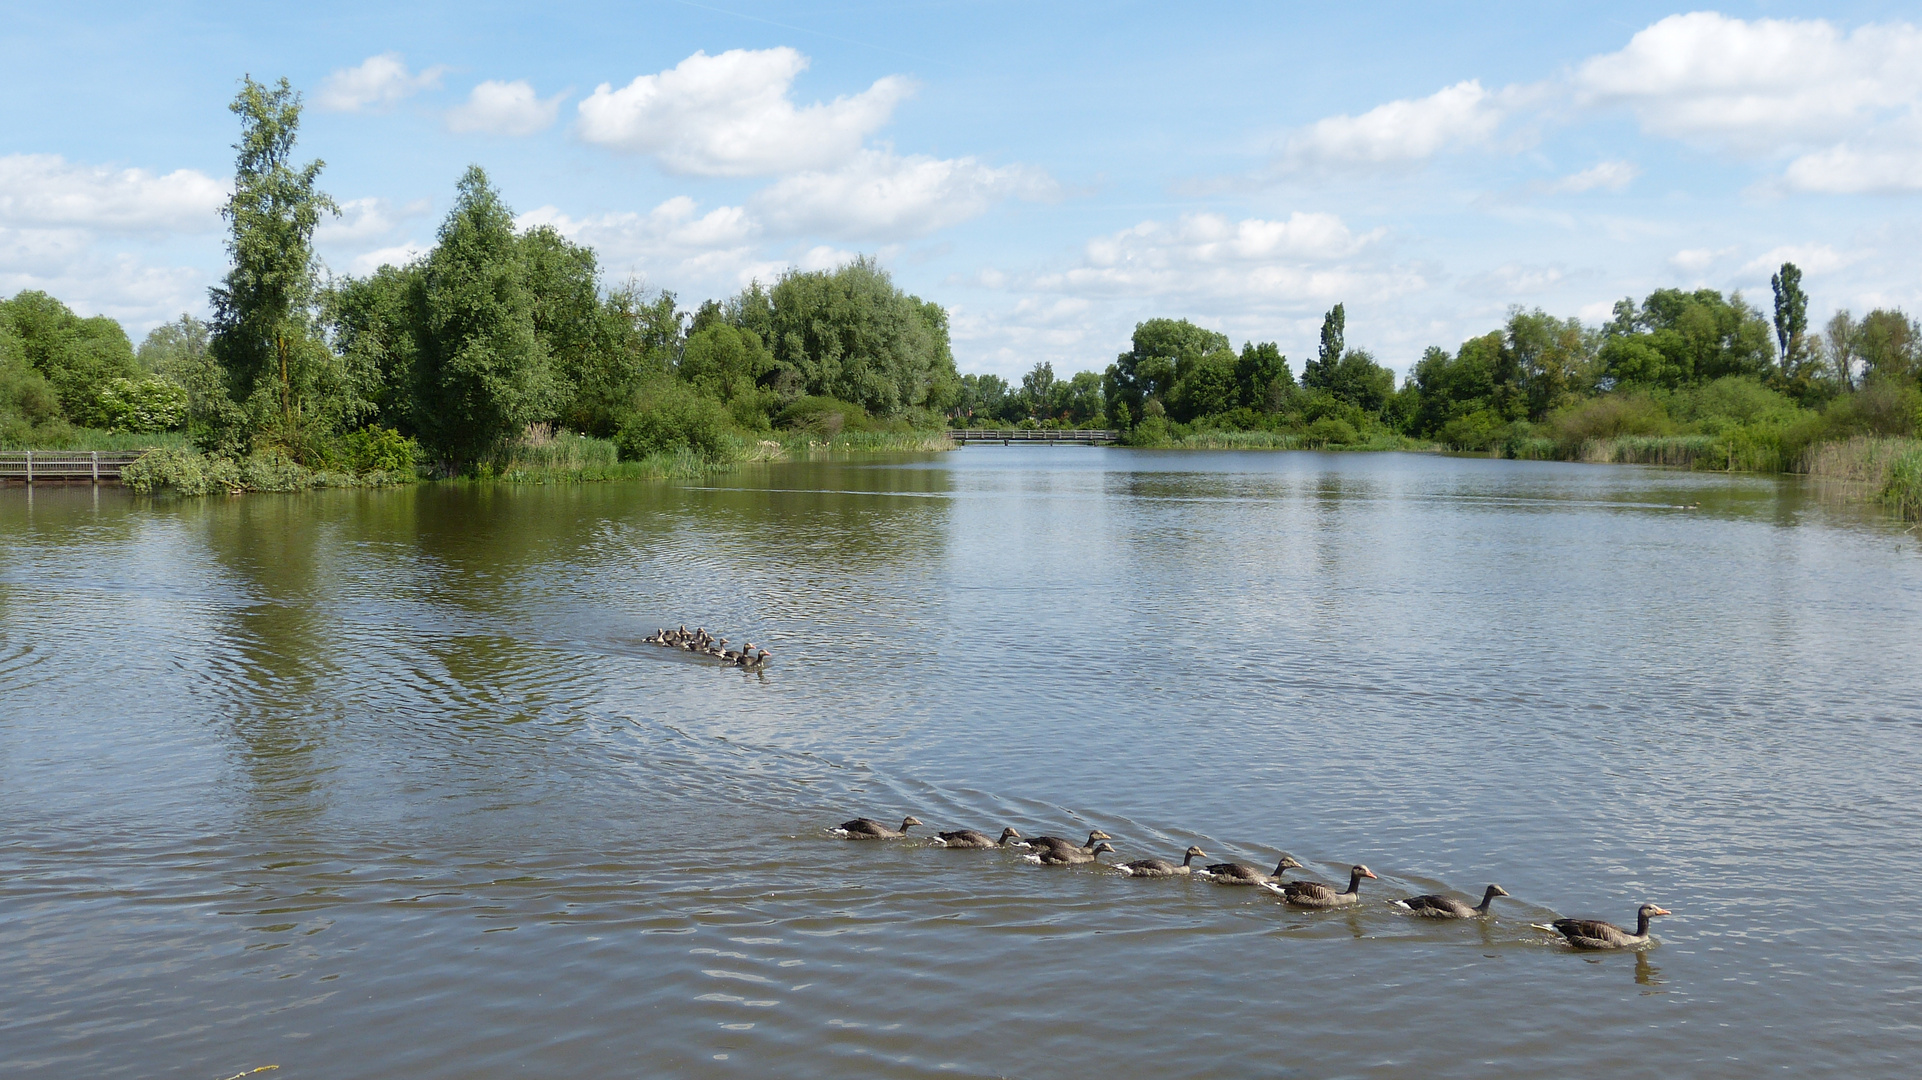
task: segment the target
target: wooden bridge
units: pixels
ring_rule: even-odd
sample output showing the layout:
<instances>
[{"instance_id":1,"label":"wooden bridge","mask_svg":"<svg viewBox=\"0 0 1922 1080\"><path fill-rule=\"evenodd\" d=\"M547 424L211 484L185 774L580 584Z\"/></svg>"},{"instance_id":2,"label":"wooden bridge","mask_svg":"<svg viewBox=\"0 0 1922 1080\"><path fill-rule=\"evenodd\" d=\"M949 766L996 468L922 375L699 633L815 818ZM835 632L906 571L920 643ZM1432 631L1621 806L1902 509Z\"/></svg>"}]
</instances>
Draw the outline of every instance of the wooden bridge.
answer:
<instances>
[{"instance_id":1,"label":"wooden bridge","mask_svg":"<svg viewBox=\"0 0 1922 1080\"><path fill-rule=\"evenodd\" d=\"M123 468L143 455L147 451L0 451L0 483L20 481L29 485L48 483L85 483L118 482Z\"/></svg>"},{"instance_id":2,"label":"wooden bridge","mask_svg":"<svg viewBox=\"0 0 1922 1080\"><path fill-rule=\"evenodd\" d=\"M1075 445L1103 445L1115 443L1119 437L1119 431L1100 429L1083 429L1061 430L1030 429L988 430L951 429L948 433L951 439L959 445L980 444L1014 445L1018 444Z\"/></svg>"}]
</instances>

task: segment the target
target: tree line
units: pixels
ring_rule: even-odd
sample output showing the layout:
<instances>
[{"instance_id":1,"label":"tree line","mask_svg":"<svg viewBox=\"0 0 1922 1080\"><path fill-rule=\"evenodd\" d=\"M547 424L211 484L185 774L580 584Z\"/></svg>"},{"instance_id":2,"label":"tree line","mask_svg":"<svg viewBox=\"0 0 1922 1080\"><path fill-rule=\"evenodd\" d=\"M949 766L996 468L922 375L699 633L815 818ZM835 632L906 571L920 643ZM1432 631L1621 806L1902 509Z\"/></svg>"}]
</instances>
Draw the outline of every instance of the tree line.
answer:
<instances>
[{"instance_id":1,"label":"tree line","mask_svg":"<svg viewBox=\"0 0 1922 1080\"><path fill-rule=\"evenodd\" d=\"M66 426L128 431L183 430L200 452L232 459L269 455L314 468L426 467L443 475L466 471L499 456L536 424L617 440L625 457L681 449L717 455L726 442L779 426L832 432L862 426L939 427L959 391L944 308L904 293L876 263L864 257L832 271L787 271L775 281L682 312L673 293L605 283L594 252L545 226L517 230L512 212L480 166L466 170L432 250L403 266L385 266L365 277L326 275L313 248L314 232L336 206L318 184L325 163L295 161L302 100L284 79L270 87L248 78L229 108L240 120L234 191L223 209L231 268L211 293L211 319L185 317L155 330L137 351L111 318L82 318L45 293L29 291L0 303L0 439L25 443Z\"/></svg>"},{"instance_id":2,"label":"tree line","mask_svg":"<svg viewBox=\"0 0 1922 1080\"><path fill-rule=\"evenodd\" d=\"M1296 435L1306 444L1337 445L1412 439L1468 450L1494 450L1520 441L1550 439L1572 447L1585 440L1624 435L1717 434L1744 425L1788 432L1801 443L1862 433L1913 435L1922 401L1922 325L1899 309L1877 309L1860 318L1840 310L1820 329L1809 327L1800 269L1787 262L1773 278L1774 317L1751 306L1738 294L1666 288L1616 303L1611 321L1599 326L1515 307L1501 326L1450 349L1431 345L1401 382L1367 350L1347 346L1345 305L1337 304L1324 316L1318 348L1297 375L1274 342L1245 342L1238 352L1226 336L1183 319L1155 318L1137 324L1130 345L1100 376L1086 370L1065 381L1041 363L1015 389L995 376L963 376L954 415L962 425L1113 426L1141 446L1210 433L1263 431Z\"/></svg>"}]
</instances>

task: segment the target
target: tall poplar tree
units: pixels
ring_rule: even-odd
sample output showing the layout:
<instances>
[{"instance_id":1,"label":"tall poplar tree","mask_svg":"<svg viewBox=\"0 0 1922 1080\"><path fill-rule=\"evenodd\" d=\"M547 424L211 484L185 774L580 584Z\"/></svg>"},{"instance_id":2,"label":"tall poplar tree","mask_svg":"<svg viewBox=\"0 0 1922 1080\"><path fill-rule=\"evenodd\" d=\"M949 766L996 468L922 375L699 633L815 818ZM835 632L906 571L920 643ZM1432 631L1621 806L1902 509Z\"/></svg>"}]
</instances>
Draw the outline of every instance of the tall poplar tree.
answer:
<instances>
[{"instance_id":1,"label":"tall poplar tree","mask_svg":"<svg viewBox=\"0 0 1922 1080\"><path fill-rule=\"evenodd\" d=\"M1774 301L1774 327L1780 350L1781 365L1785 373L1793 369L1801 351L1807 327L1807 297L1800 285L1802 273L1795 264L1786 261L1771 279Z\"/></svg>"},{"instance_id":2,"label":"tall poplar tree","mask_svg":"<svg viewBox=\"0 0 1922 1080\"><path fill-rule=\"evenodd\" d=\"M1302 386L1308 389L1323 389L1329 387L1344 353L1345 314L1343 305L1338 303L1325 315L1320 337L1320 344L1317 356L1305 362L1302 378Z\"/></svg>"},{"instance_id":3,"label":"tall poplar tree","mask_svg":"<svg viewBox=\"0 0 1922 1080\"><path fill-rule=\"evenodd\" d=\"M205 447L235 454L264 446L279 447L305 463L325 456L327 438L368 412L363 383L323 340L319 325L317 263L311 240L322 213L338 213L335 203L316 184L324 163L315 160L297 168L292 162L301 109L300 97L284 78L269 88L247 77L229 109L241 119L234 191L222 211L230 230L227 248L233 264L221 285L210 290L213 312L210 352L218 365L222 383L197 406L196 433Z\"/></svg>"}]
</instances>

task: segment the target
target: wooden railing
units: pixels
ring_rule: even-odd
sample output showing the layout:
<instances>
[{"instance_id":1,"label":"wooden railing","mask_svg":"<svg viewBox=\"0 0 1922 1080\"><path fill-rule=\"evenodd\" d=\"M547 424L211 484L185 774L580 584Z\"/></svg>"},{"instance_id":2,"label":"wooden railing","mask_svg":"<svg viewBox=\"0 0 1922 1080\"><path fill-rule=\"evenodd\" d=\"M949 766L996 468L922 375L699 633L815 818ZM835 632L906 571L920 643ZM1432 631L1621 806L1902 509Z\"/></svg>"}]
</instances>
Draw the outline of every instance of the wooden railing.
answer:
<instances>
[{"instance_id":1,"label":"wooden railing","mask_svg":"<svg viewBox=\"0 0 1922 1080\"><path fill-rule=\"evenodd\" d=\"M978 444L1041 444L1102 445L1116 442L1119 435L1118 431L1099 429L1051 430L1041 429L975 430L962 429L951 429L948 436L959 445Z\"/></svg>"},{"instance_id":2,"label":"wooden railing","mask_svg":"<svg viewBox=\"0 0 1922 1080\"><path fill-rule=\"evenodd\" d=\"M103 481L119 481L123 467L141 457L146 451L0 451L0 482L19 481L29 484L55 482L85 482L97 484Z\"/></svg>"}]
</instances>

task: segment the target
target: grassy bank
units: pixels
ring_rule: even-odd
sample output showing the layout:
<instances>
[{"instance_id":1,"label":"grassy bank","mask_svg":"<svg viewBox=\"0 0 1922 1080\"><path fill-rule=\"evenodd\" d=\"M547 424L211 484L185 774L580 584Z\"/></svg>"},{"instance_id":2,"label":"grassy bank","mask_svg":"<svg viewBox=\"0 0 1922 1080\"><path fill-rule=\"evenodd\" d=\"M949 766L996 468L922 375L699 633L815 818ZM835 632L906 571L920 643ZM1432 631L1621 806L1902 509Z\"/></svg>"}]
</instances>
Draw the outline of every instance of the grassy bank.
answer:
<instances>
[{"instance_id":1,"label":"grassy bank","mask_svg":"<svg viewBox=\"0 0 1922 1080\"><path fill-rule=\"evenodd\" d=\"M855 431L826 435L815 433L774 433L762 438L729 436L714 453L704 455L685 448L646 454L636 459L622 460L615 441L563 432L554 435L539 429L478 466L467 481L531 484L558 484L628 480L692 479L759 461L797 460L844 454L881 454L948 450L955 446L944 431ZM159 446L128 467L122 479L134 492L200 495L233 492L285 492L334 487L381 487L412 483L425 479L412 470L308 468L278 453L261 453L240 461L204 455L187 446Z\"/></svg>"}]
</instances>

